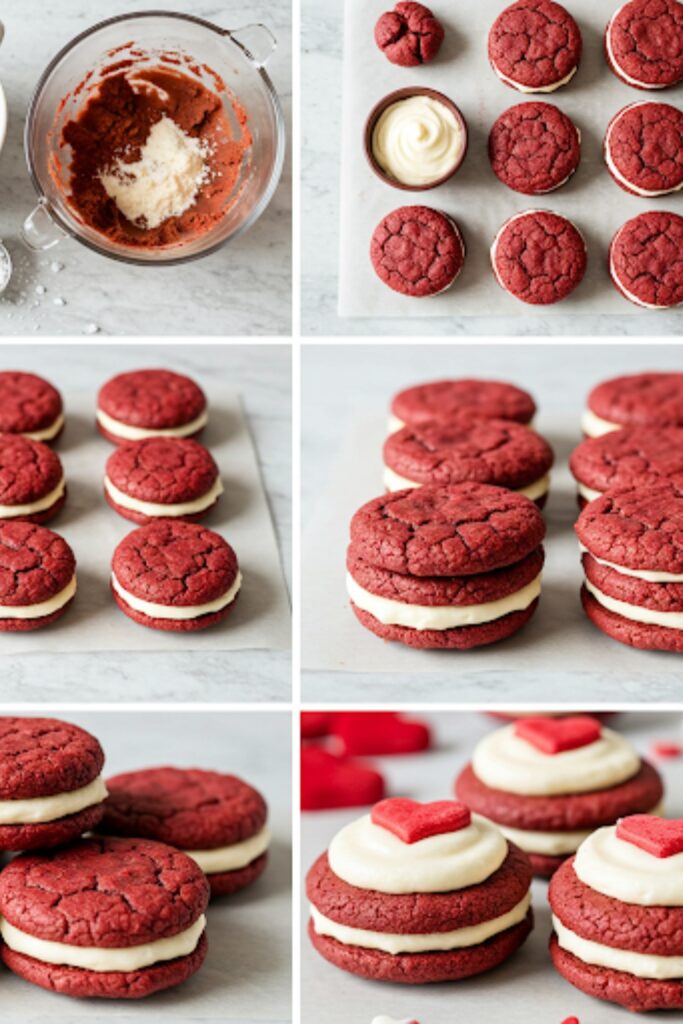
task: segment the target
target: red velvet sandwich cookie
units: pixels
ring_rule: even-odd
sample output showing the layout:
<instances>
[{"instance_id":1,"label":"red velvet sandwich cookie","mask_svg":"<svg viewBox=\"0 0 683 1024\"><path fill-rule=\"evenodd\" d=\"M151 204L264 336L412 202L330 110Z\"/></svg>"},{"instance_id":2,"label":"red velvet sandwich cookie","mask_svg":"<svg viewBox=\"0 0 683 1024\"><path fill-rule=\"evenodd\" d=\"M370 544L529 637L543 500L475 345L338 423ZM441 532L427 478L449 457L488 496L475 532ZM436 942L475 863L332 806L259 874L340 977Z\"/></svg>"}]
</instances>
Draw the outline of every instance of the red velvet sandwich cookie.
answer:
<instances>
[{"instance_id":1,"label":"red velvet sandwich cookie","mask_svg":"<svg viewBox=\"0 0 683 1024\"><path fill-rule=\"evenodd\" d=\"M308 872L305 889L312 908L308 934L319 953L337 967L369 979L411 984L459 980L489 970L504 961L523 943L534 925L530 900L531 867L525 853L507 842L492 822L471 813L465 805L452 800L423 804L397 797L377 803L371 813L344 827Z\"/></svg>"},{"instance_id":2,"label":"red velvet sandwich cookie","mask_svg":"<svg viewBox=\"0 0 683 1024\"><path fill-rule=\"evenodd\" d=\"M114 444L145 439L152 436L191 437L200 433L207 423L208 417L206 398L200 387L188 377L163 369L145 369L121 374L108 381L100 390L97 402L97 423L100 433Z\"/></svg>"},{"instance_id":3,"label":"red velvet sandwich cookie","mask_svg":"<svg viewBox=\"0 0 683 1024\"><path fill-rule=\"evenodd\" d=\"M506 84L524 93L551 93L571 81L578 69L582 48L581 33L574 19L564 7L552 0L519 0L505 9L496 20L489 34L488 45L489 60L496 75Z\"/></svg>"},{"instance_id":4,"label":"red velvet sandwich cookie","mask_svg":"<svg viewBox=\"0 0 683 1024\"><path fill-rule=\"evenodd\" d=\"M447 424L457 415L467 413L482 419L504 419L529 425L536 412L536 404L529 393L509 383L476 379L447 379L412 386L395 395L391 403L390 431L394 431L406 426L418 426L430 421Z\"/></svg>"},{"instance_id":5,"label":"red velvet sandwich cookie","mask_svg":"<svg viewBox=\"0 0 683 1024\"><path fill-rule=\"evenodd\" d=\"M580 232L568 219L550 211L532 210L514 215L503 225L495 239L491 251L492 266L499 284L509 294L528 304L543 305L553 304L564 299L575 290L584 277L587 260L586 245Z\"/></svg>"},{"instance_id":6,"label":"red velvet sandwich cookie","mask_svg":"<svg viewBox=\"0 0 683 1024\"><path fill-rule=\"evenodd\" d=\"M351 542L347 556L347 588L354 613L364 627L382 638L425 649L468 649L502 640L519 630L534 614L540 593L544 528L541 513L529 499L507 490L476 483L465 483L442 488L424 487L391 493L366 504L352 517Z\"/></svg>"},{"instance_id":7,"label":"red velvet sandwich cookie","mask_svg":"<svg viewBox=\"0 0 683 1024\"><path fill-rule=\"evenodd\" d=\"M115 776L107 781L109 796L105 805L105 815L97 831L113 835L153 839L181 849L199 865L207 876L213 896L237 892L257 879L266 867L270 836L266 826L267 806L260 793L236 776L205 770L161 767L136 771Z\"/></svg>"},{"instance_id":8,"label":"red velvet sandwich cookie","mask_svg":"<svg viewBox=\"0 0 683 1024\"><path fill-rule=\"evenodd\" d=\"M595 832L580 847L575 858L561 866L550 883L549 894L554 929L550 948L554 966L565 979L588 995L621 1005L634 1012L683 1008L682 964L683 960L683 822L636 814Z\"/></svg>"},{"instance_id":9,"label":"red velvet sandwich cookie","mask_svg":"<svg viewBox=\"0 0 683 1024\"><path fill-rule=\"evenodd\" d=\"M47 522L57 514L65 503L66 486L61 462L57 454L44 444L16 434L0 434L0 520L16 520L38 523Z\"/></svg>"},{"instance_id":10,"label":"red velvet sandwich cookie","mask_svg":"<svg viewBox=\"0 0 683 1024\"><path fill-rule=\"evenodd\" d=\"M200 968L206 954L205 915L210 887L196 862L178 850L146 839L96 838L85 839L52 853L23 854L12 861L0 874L0 933L4 941L0 953L7 967L25 980L49 990L74 997L136 999L182 983Z\"/></svg>"},{"instance_id":11,"label":"red velvet sandwich cookie","mask_svg":"<svg viewBox=\"0 0 683 1024\"><path fill-rule=\"evenodd\" d=\"M578 168L581 157L581 140L579 131L569 117L552 104L537 101L519 104L506 110L493 125L489 138L489 157L493 171L502 183L517 192L529 195L540 195L554 191L569 181Z\"/></svg>"},{"instance_id":12,"label":"red velvet sandwich cookie","mask_svg":"<svg viewBox=\"0 0 683 1024\"><path fill-rule=\"evenodd\" d=\"M637 487L629 490L609 491L583 508L575 528L584 553L582 557L585 580L581 595L584 609L593 624L613 638L633 647L681 652L683 647L683 486L673 481L662 481L647 488Z\"/></svg>"},{"instance_id":13,"label":"red velvet sandwich cookie","mask_svg":"<svg viewBox=\"0 0 683 1024\"><path fill-rule=\"evenodd\" d=\"M63 538L44 527L30 522L0 522L0 632L16 632L31 631L48 625L63 615L76 593L76 563L72 550Z\"/></svg>"},{"instance_id":14,"label":"red velvet sandwich cookie","mask_svg":"<svg viewBox=\"0 0 683 1024\"><path fill-rule=\"evenodd\" d=\"M649 372L615 378L599 383L589 394L586 409L582 419L582 430L587 437L595 437L626 427L683 427L683 373Z\"/></svg>"},{"instance_id":15,"label":"red velvet sandwich cookie","mask_svg":"<svg viewBox=\"0 0 683 1024\"><path fill-rule=\"evenodd\" d=\"M615 287L628 300L647 309L668 309L683 303L683 217L670 212L660 210L643 213L630 220L617 231L610 246L610 274Z\"/></svg>"},{"instance_id":16,"label":"red velvet sandwich cookie","mask_svg":"<svg viewBox=\"0 0 683 1024\"><path fill-rule=\"evenodd\" d=\"M114 451L107 461L104 482L105 497L109 505L125 518L144 525L154 518L167 518L192 522L202 518L216 504L223 490L217 465L208 450L194 440L169 437L154 437L123 444Z\"/></svg>"},{"instance_id":17,"label":"red velvet sandwich cookie","mask_svg":"<svg viewBox=\"0 0 683 1024\"><path fill-rule=\"evenodd\" d=\"M0 376L0 433L22 434L34 440L49 442L53 440L60 434L64 424L63 406L61 395L50 383L34 374L17 371L1 371Z\"/></svg>"},{"instance_id":18,"label":"red velvet sandwich cookie","mask_svg":"<svg viewBox=\"0 0 683 1024\"><path fill-rule=\"evenodd\" d=\"M171 520L155 520L129 534L118 546L113 554L111 586L115 601L124 613L141 625L166 631L196 631L216 624L226 617L238 596L242 581L236 553L221 536L197 524Z\"/></svg>"},{"instance_id":19,"label":"red velvet sandwich cookie","mask_svg":"<svg viewBox=\"0 0 683 1024\"><path fill-rule=\"evenodd\" d=\"M467 413L461 413L446 425L432 422L402 428L388 437L383 449L385 487L390 491L426 485L443 486L471 481L509 488L544 506L550 485L549 471L554 459L552 449L542 437L523 425L503 420L476 420Z\"/></svg>"},{"instance_id":20,"label":"red velvet sandwich cookie","mask_svg":"<svg viewBox=\"0 0 683 1024\"><path fill-rule=\"evenodd\" d=\"M488 735L477 744L472 759L456 780L455 794L473 810L494 822L508 839L526 852L537 875L549 877L595 828L613 823L621 816L634 813L661 813L662 782L655 769L642 760L626 739L604 726L595 718L582 715L562 718L535 717L523 718Z\"/></svg>"},{"instance_id":21,"label":"red velvet sandwich cookie","mask_svg":"<svg viewBox=\"0 0 683 1024\"><path fill-rule=\"evenodd\" d=\"M608 63L615 75L631 86L641 89L660 89L676 85L683 80L683 5L677 0L631 0L618 9L608 24L605 39L605 46Z\"/></svg>"},{"instance_id":22,"label":"red velvet sandwich cookie","mask_svg":"<svg viewBox=\"0 0 683 1024\"><path fill-rule=\"evenodd\" d=\"M370 251L371 262L379 278L394 291L410 297L429 297L447 290L454 282L464 266L465 248L461 233L455 221L443 213L424 206L407 206L394 210L379 223L372 237Z\"/></svg>"},{"instance_id":23,"label":"red velvet sandwich cookie","mask_svg":"<svg viewBox=\"0 0 683 1024\"><path fill-rule=\"evenodd\" d=\"M586 439L575 449L570 458L570 469L577 482L580 507L599 497L608 490L647 488L664 480L673 479L683 482L683 428L662 428L631 427L615 431L611 431L598 437Z\"/></svg>"},{"instance_id":24,"label":"red velvet sandwich cookie","mask_svg":"<svg viewBox=\"0 0 683 1024\"><path fill-rule=\"evenodd\" d=\"M381 15L375 26L374 35L377 45L391 63L404 67L413 67L427 63L436 58L444 38L444 29L440 22L427 7L411 0L400 0L392 10Z\"/></svg>"},{"instance_id":25,"label":"red velvet sandwich cookie","mask_svg":"<svg viewBox=\"0 0 683 1024\"><path fill-rule=\"evenodd\" d=\"M0 850L16 851L48 848L70 842L94 827L102 818L107 791L101 777L104 755L99 742L83 729L69 723L47 718L0 717Z\"/></svg>"},{"instance_id":26,"label":"red velvet sandwich cookie","mask_svg":"<svg viewBox=\"0 0 683 1024\"><path fill-rule=\"evenodd\" d=\"M683 112L670 104L640 101L623 108L613 119L608 128L604 143L604 158L611 175L620 187L632 194L647 198L657 197L678 191L683 187Z\"/></svg>"}]
</instances>

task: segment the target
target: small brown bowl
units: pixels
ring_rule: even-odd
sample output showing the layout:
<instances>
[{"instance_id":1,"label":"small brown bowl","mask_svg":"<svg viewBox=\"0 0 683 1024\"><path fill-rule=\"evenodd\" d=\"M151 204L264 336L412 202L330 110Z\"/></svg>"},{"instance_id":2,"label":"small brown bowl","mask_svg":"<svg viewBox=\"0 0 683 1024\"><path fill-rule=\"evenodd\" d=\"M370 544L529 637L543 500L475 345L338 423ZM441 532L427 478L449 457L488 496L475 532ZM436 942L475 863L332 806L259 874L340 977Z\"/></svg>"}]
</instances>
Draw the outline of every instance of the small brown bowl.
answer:
<instances>
[{"instance_id":1,"label":"small brown bowl","mask_svg":"<svg viewBox=\"0 0 683 1024\"><path fill-rule=\"evenodd\" d=\"M458 171L466 156L469 138L467 124L458 107L445 95L431 88L419 87L405 87L392 92L377 103L368 116L364 131L364 146L367 159L372 170L382 181L394 188L406 191L426 191L437 187L445 183ZM438 101L450 110L464 133L464 146L461 156L447 173L431 183L420 185L411 185L402 183L388 175L376 161L373 150L373 136L378 119L388 107L401 100L420 95L426 96Z\"/></svg>"}]
</instances>

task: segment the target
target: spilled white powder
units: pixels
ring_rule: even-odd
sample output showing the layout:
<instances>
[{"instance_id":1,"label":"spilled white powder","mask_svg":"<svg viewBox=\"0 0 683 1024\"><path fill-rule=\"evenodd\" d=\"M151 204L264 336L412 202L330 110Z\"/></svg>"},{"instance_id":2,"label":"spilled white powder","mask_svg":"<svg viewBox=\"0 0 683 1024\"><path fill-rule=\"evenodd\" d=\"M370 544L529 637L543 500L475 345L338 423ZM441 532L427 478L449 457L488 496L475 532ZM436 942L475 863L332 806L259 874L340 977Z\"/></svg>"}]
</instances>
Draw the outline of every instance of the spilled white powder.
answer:
<instances>
[{"instance_id":1,"label":"spilled white powder","mask_svg":"<svg viewBox=\"0 0 683 1024\"><path fill-rule=\"evenodd\" d=\"M171 118L164 116L152 128L140 154L140 160L129 164L119 158L113 166L99 175L106 192L126 218L149 229L156 228L168 218L181 215L192 205L203 182L207 180L209 171L206 160L208 149L201 141L185 134Z\"/></svg>"}]
</instances>

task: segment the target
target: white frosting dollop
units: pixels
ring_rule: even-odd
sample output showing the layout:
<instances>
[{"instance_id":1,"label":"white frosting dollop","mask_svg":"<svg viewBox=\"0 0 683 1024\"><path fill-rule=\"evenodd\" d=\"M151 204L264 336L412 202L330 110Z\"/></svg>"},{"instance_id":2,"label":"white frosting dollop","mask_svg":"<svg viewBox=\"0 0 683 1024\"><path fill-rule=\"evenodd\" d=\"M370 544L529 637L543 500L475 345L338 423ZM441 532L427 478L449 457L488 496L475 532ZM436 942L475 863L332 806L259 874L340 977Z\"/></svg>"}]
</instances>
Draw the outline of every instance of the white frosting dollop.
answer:
<instances>
[{"instance_id":1,"label":"white frosting dollop","mask_svg":"<svg viewBox=\"0 0 683 1024\"><path fill-rule=\"evenodd\" d=\"M623 902L645 906L683 906L683 853L661 858L652 855L633 844L617 837L615 825L601 828L591 834L580 846L574 862L574 871L584 884L605 895Z\"/></svg>"},{"instance_id":2,"label":"white frosting dollop","mask_svg":"<svg viewBox=\"0 0 683 1024\"><path fill-rule=\"evenodd\" d=\"M466 134L460 122L449 107L437 99L423 94L418 94L393 103L382 112L374 128L372 138L372 152L379 166L396 181L409 186L430 185L454 170L462 158L466 143Z\"/></svg>"}]
</instances>

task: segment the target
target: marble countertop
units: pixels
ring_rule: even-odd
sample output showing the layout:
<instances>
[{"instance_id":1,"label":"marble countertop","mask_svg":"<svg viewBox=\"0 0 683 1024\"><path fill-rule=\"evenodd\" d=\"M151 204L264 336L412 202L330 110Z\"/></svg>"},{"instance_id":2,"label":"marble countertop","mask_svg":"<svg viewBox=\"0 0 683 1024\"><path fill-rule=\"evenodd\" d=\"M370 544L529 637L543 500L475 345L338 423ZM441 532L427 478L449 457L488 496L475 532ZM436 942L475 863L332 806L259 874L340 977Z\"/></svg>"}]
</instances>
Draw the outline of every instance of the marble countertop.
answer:
<instances>
[{"instance_id":1,"label":"marble countertop","mask_svg":"<svg viewBox=\"0 0 683 1024\"><path fill-rule=\"evenodd\" d=\"M291 661L289 651L245 650L198 655L194 653L136 653L123 651L101 654L62 654L58 657L40 653L19 656L5 655L0 659L1 701L155 701L288 702L291 698ZM242 396L276 530L284 572L291 588L291 350L289 345L178 345L168 355L177 371L206 376L227 373L231 386ZM54 345L4 346L2 364L40 373L55 357L59 359L61 376L69 378L72 389L96 390L107 377L121 371L124 347L112 344ZM160 356L158 345L125 345L125 365L158 365Z\"/></svg>"},{"instance_id":2,"label":"marble countertop","mask_svg":"<svg viewBox=\"0 0 683 1024\"><path fill-rule=\"evenodd\" d=\"M302 334L309 336L412 336L417 335L476 336L619 335L640 337L648 335L666 336L680 333L680 312L620 316L572 315L497 317L493 316L433 318L339 318L337 314L337 277L339 240L339 186L342 96L343 20L344 4L339 0L303 0L302 27L302 212Z\"/></svg>"},{"instance_id":3,"label":"marble countertop","mask_svg":"<svg viewBox=\"0 0 683 1024\"><path fill-rule=\"evenodd\" d=\"M24 162L23 137L25 114L35 84L47 63L64 44L105 16L146 10L151 6L143 0L114 0L104 6L99 0L28 0L3 6L0 16L5 26L5 38L0 49L0 77L9 105L9 134L0 157L0 235L11 252L16 269L11 286L0 300L0 334L38 337L99 334L125 336L220 336L285 335L291 331L291 171L288 157L283 178L267 211L247 234L211 256L182 266L161 268L128 266L99 256L70 238L42 255L29 252L19 239L20 226L37 202ZM267 67L282 101L289 130L291 123L291 6L289 0L253 0L247 11L239 3L213 3L209 0L165 0L164 9L189 13L232 28L247 22L262 22L274 31L279 45Z\"/></svg>"}]
</instances>

